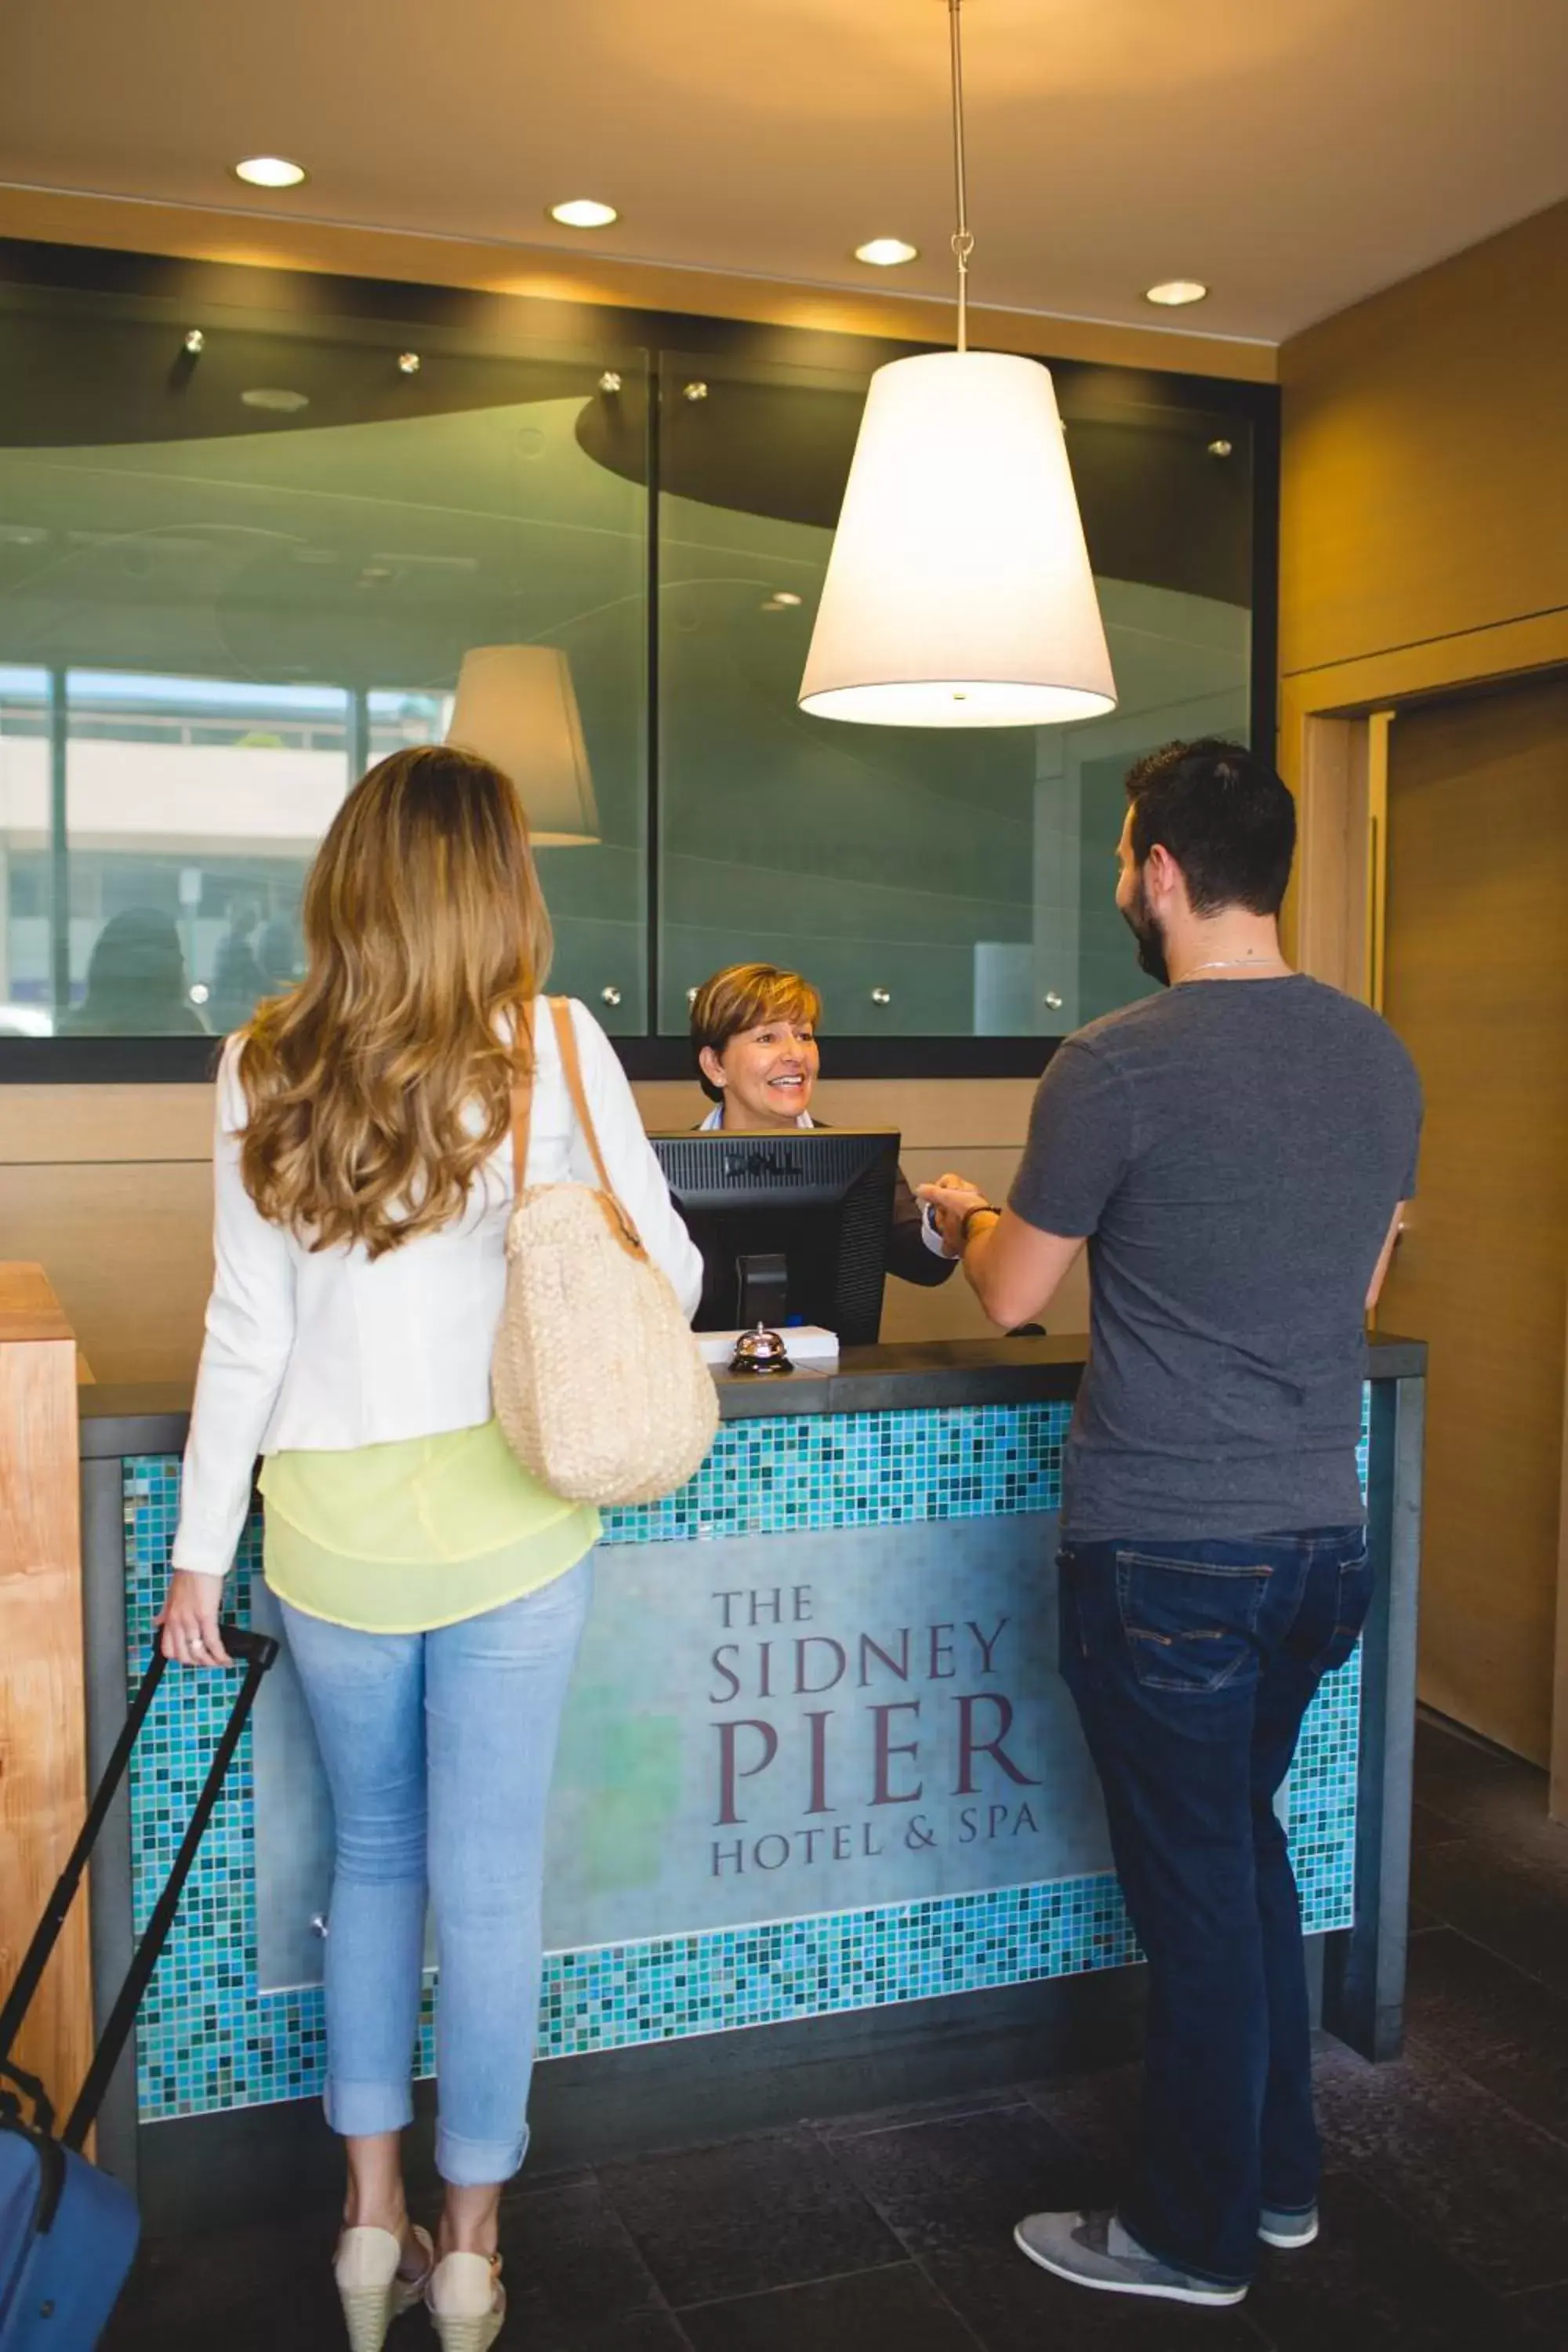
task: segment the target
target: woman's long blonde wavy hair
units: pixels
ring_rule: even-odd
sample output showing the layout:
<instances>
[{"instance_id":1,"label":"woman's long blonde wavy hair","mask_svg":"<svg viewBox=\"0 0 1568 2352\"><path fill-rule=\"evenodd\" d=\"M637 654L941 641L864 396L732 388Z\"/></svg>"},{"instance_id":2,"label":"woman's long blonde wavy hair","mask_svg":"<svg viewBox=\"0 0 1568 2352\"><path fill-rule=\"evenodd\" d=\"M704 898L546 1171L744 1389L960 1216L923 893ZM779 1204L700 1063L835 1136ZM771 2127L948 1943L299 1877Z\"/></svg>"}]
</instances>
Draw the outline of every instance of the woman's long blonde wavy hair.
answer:
<instances>
[{"instance_id":1,"label":"woman's long blonde wavy hair","mask_svg":"<svg viewBox=\"0 0 1568 2352\"><path fill-rule=\"evenodd\" d=\"M374 1258L459 1216L475 1176L508 1132L514 1070L522 1055L521 1009L545 986L552 942L521 799L510 779L479 756L440 745L402 751L381 761L352 790L327 832L306 887L301 914L309 969L291 992L260 1004L244 1034L238 1067L249 1113L241 1148L244 1182L261 1214L318 1249L358 1242Z\"/></svg>"}]
</instances>

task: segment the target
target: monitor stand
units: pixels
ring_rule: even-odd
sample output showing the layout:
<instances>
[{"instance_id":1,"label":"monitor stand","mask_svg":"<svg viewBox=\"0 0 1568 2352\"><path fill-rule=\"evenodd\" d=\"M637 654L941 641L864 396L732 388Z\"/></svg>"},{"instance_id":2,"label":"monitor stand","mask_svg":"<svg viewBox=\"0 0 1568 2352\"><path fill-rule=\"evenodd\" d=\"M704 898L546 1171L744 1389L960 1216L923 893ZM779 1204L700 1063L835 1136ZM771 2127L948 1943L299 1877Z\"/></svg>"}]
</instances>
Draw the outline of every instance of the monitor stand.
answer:
<instances>
[{"instance_id":1,"label":"monitor stand","mask_svg":"<svg viewBox=\"0 0 1568 2352\"><path fill-rule=\"evenodd\" d=\"M763 1327L775 1328L784 1323L788 1304L788 1275L786 1255L779 1252L742 1255L737 1259L739 1325L742 1331Z\"/></svg>"}]
</instances>

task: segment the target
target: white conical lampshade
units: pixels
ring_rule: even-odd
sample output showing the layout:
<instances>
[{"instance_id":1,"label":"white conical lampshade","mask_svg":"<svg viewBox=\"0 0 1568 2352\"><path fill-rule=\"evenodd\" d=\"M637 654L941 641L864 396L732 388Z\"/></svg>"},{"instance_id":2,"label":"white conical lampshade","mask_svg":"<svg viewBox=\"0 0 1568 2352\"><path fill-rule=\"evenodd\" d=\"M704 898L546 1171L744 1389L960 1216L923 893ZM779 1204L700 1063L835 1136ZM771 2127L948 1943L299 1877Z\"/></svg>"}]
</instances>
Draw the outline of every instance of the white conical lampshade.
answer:
<instances>
[{"instance_id":1,"label":"white conical lampshade","mask_svg":"<svg viewBox=\"0 0 1568 2352\"><path fill-rule=\"evenodd\" d=\"M484 757L513 779L522 798L535 846L584 845L598 842L600 829L576 698L566 653L556 647L518 645L477 647L464 654L447 741Z\"/></svg>"},{"instance_id":2,"label":"white conical lampshade","mask_svg":"<svg viewBox=\"0 0 1568 2352\"><path fill-rule=\"evenodd\" d=\"M872 376L798 700L813 715L866 723L951 727L1057 724L1098 716L1115 708L1115 688L1051 379L1038 362L1011 354L956 351L890 362Z\"/></svg>"}]
</instances>

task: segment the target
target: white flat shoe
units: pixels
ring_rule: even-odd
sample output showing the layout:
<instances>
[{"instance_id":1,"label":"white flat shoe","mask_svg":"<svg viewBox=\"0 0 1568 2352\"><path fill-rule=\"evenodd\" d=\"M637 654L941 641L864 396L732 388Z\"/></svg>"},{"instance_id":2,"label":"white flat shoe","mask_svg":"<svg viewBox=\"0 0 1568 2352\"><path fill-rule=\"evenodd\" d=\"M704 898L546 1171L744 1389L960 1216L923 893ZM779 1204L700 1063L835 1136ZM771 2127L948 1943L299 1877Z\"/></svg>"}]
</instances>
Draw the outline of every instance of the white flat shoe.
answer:
<instances>
[{"instance_id":1,"label":"white flat shoe","mask_svg":"<svg viewBox=\"0 0 1568 2352\"><path fill-rule=\"evenodd\" d=\"M444 2352L488 2352L500 2334L506 2315L506 2294L500 2283L501 2256L489 2258L471 2252L454 2252L447 2256L432 2270L424 2296Z\"/></svg>"},{"instance_id":2,"label":"white flat shoe","mask_svg":"<svg viewBox=\"0 0 1568 2352\"><path fill-rule=\"evenodd\" d=\"M412 2233L423 2254L425 2268L419 2276L411 2280L398 2274L404 2249L398 2235L374 2227L344 2228L340 2238L333 2268L352 2352L381 2352L391 2324L422 2299L434 2267L434 2247L428 2233L416 2225Z\"/></svg>"}]
</instances>

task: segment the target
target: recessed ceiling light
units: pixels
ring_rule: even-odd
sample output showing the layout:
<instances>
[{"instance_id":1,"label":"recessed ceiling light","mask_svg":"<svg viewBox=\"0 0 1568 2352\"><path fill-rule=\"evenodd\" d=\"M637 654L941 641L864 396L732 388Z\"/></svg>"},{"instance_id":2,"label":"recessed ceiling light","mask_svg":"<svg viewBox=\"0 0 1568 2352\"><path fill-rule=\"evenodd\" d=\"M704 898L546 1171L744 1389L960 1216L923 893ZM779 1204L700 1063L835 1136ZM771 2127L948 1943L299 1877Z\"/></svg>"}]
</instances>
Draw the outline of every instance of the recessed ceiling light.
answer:
<instances>
[{"instance_id":1,"label":"recessed ceiling light","mask_svg":"<svg viewBox=\"0 0 1568 2352\"><path fill-rule=\"evenodd\" d=\"M289 160L276 156L259 156L242 161L234 166L235 175L247 184L270 189L290 188L301 184L309 177L305 168Z\"/></svg>"},{"instance_id":2,"label":"recessed ceiling light","mask_svg":"<svg viewBox=\"0 0 1568 2352\"><path fill-rule=\"evenodd\" d=\"M798 593L787 591L775 591L773 600L780 606L791 607L799 606L802 602L802 597Z\"/></svg>"},{"instance_id":3,"label":"recessed ceiling light","mask_svg":"<svg viewBox=\"0 0 1568 2352\"><path fill-rule=\"evenodd\" d=\"M595 228L608 226L616 222L619 216L616 207L602 202L587 199L577 199L557 204L550 208L551 217L560 224L577 228Z\"/></svg>"},{"instance_id":4,"label":"recessed ceiling light","mask_svg":"<svg viewBox=\"0 0 1568 2352\"><path fill-rule=\"evenodd\" d=\"M892 237L877 237L855 248L855 257L864 263L879 267L891 267L910 262L918 257L918 248L909 242Z\"/></svg>"},{"instance_id":5,"label":"recessed ceiling light","mask_svg":"<svg viewBox=\"0 0 1568 2352\"><path fill-rule=\"evenodd\" d=\"M1200 301L1207 296L1209 289L1206 285L1196 281L1173 280L1159 283L1146 289L1145 299L1151 302L1164 307L1181 307Z\"/></svg>"},{"instance_id":6,"label":"recessed ceiling light","mask_svg":"<svg viewBox=\"0 0 1568 2352\"><path fill-rule=\"evenodd\" d=\"M259 387L244 391L240 394L241 404L255 409L281 414L295 414L310 405L309 396L297 391L284 388Z\"/></svg>"}]
</instances>

